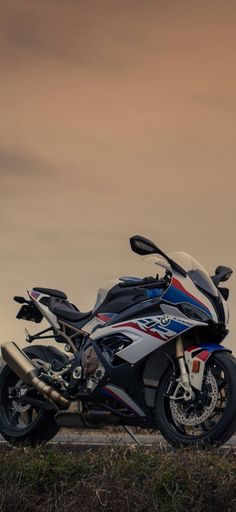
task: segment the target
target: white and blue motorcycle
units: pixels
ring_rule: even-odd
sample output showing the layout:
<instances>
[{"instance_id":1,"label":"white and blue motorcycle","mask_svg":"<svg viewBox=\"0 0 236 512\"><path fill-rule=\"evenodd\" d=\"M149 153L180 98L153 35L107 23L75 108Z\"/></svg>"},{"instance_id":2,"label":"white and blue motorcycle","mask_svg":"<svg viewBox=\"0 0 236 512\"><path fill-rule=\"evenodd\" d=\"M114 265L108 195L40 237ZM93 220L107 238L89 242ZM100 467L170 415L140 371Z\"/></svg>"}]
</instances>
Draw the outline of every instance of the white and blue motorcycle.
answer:
<instances>
[{"instance_id":1,"label":"white and blue motorcycle","mask_svg":"<svg viewBox=\"0 0 236 512\"><path fill-rule=\"evenodd\" d=\"M232 273L231 268L219 266L212 278L197 261L186 253L165 254L150 241L140 236L133 236L130 241L132 250L162 268L162 276L144 278L122 277L100 289L93 310L83 313L67 299L65 293L53 289L36 287L28 292L29 298L15 297L15 301L21 303L21 309L16 317L39 323L44 317L50 326L35 335L27 334L27 342L49 338L65 345L65 351L60 351L54 346L33 345L22 350L13 342L2 344L2 356L6 363L0 375L0 432L5 439L14 444L26 443L34 445L50 440L61 427L74 428L102 428L106 426L136 426L146 429L159 430L167 440L175 446L224 444L236 431L236 362L230 350L220 344L228 333L226 326L229 318L227 303L229 290L221 286L221 282L228 280Z\"/></svg>"}]
</instances>

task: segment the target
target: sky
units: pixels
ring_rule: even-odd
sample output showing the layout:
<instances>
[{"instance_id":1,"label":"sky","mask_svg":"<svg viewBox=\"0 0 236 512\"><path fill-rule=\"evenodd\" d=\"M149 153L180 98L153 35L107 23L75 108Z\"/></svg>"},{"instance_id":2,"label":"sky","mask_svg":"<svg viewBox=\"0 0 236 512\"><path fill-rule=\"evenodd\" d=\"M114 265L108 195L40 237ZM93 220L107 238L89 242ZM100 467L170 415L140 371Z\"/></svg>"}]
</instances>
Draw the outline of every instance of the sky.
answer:
<instances>
[{"instance_id":1,"label":"sky","mask_svg":"<svg viewBox=\"0 0 236 512\"><path fill-rule=\"evenodd\" d=\"M83 311L91 309L95 300L98 287L107 281L122 275L149 275L153 272L129 249L129 237L136 233L152 239L165 251L183 250L193 255L212 273L218 264L226 264L236 269L236 238L234 222L236 214L235 177L236 89L235 54L236 36L236 2L228 0L124 0L6 0L0 0L0 74L0 230L1 242L0 305L1 341L14 340L24 346L24 326L34 333L38 327L15 319L18 307L12 300L13 295L26 295L26 290L36 286L54 287L66 291L70 299ZM231 332L225 343L236 352L236 276L230 282Z\"/></svg>"}]
</instances>

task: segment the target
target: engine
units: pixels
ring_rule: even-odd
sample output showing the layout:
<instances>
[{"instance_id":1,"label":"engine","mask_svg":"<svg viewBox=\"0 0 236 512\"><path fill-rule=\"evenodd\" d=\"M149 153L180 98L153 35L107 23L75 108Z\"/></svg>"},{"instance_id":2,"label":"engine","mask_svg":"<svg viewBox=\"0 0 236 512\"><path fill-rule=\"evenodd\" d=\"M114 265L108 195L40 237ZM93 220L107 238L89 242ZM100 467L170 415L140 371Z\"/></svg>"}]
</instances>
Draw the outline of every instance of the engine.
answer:
<instances>
[{"instance_id":1,"label":"engine","mask_svg":"<svg viewBox=\"0 0 236 512\"><path fill-rule=\"evenodd\" d=\"M103 377L105 373L105 369L99 360L95 351L91 344L83 353L81 365L84 378L86 379L86 389L92 391L96 387L99 382Z\"/></svg>"}]
</instances>

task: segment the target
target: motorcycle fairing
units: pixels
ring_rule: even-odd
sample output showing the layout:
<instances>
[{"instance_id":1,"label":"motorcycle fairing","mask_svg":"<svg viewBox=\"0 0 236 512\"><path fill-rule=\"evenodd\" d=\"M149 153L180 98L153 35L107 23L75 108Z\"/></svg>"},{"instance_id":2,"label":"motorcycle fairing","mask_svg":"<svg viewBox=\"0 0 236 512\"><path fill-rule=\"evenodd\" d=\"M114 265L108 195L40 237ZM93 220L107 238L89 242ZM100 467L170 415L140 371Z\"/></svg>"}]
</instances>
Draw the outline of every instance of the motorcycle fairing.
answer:
<instances>
[{"instance_id":1,"label":"motorcycle fairing","mask_svg":"<svg viewBox=\"0 0 236 512\"><path fill-rule=\"evenodd\" d=\"M157 303L162 310L167 305L171 306L186 304L196 308L205 315L205 321L201 320L197 321L182 314L178 309L170 315L168 323L164 324L165 318L157 310L157 314L144 313L141 308L148 304L148 301L141 301L138 306L141 315L133 314L134 308L131 307L126 309L127 315L124 322L120 321L122 312L106 324L100 328L90 332L91 339L96 340L103 336L115 333L121 333L125 335L133 341L133 343L118 353L120 357L133 364L175 337L185 332L192 327L199 325L207 325L207 319L217 322L217 315L213 306L209 298L197 288L193 282L188 276L184 277L174 272L172 276L170 284L160 299L156 299ZM151 308L151 302L149 304Z\"/></svg>"},{"instance_id":2,"label":"motorcycle fairing","mask_svg":"<svg viewBox=\"0 0 236 512\"><path fill-rule=\"evenodd\" d=\"M141 315L137 318L131 317L130 319L105 326L92 332L90 338L94 341L99 341L99 339L116 333L125 335L133 342L129 345L116 353L122 359L132 364L136 363L172 339L192 328L192 327L206 324L189 318L179 311L177 307L171 307L164 304L160 306L161 309L160 314L152 315Z\"/></svg>"},{"instance_id":3,"label":"motorcycle fairing","mask_svg":"<svg viewBox=\"0 0 236 512\"><path fill-rule=\"evenodd\" d=\"M118 313L134 304L141 302L147 298L147 292L146 288L138 286L138 282L135 281L131 287L122 287L123 282L124 281L120 280L109 282L103 289L99 289L97 300L95 305L93 309L93 316L99 313L105 313L109 311L113 313Z\"/></svg>"},{"instance_id":4,"label":"motorcycle fairing","mask_svg":"<svg viewBox=\"0 0 236 512\"><path fill-rule=\"evenodd\" d=\"M104 386L100 391L100 393L106 396L113 398L117 400L122 404L129 410L139 416L143 417L147 416L146 415L142 409L138 406L124 390L117 386L111 384Z\"/></svg>"},{"instance_id":5,"label":"motorcycle fairing","mask_svg":"<svg viewBox=\"0 0 236 512\"><path fill-rule=\"evenodd\" d=\"M190 382L193 387L199 391L201 391L202 387L203 378L205 367L207 361L214 352L221 351L225 351L232 352L231 350L221 345L213 344L203 344L196 346L196 345L186 348L184 354L189 373ZM195 362L199 363L196 365L197 371L194 371Z\"/></svg>"},{"instance_id":6,"label":"motorcycle fairing","mask_svg":"<svg viewBox=\"0 0 236 512\"><path fill-rule=\"evenodd\" d=\"M139 425L138 421L143 420L148 428L155 428L155 422L145 399L145 385L143 379L143 367L142 362L132 365L124 360L118 365L114 365L100 344L94 341L93 347L100 361L105 369L105 375L103 379L93 391L90 395L90 399L94 399L97 400L98 395L102 395L106 398L114 399L114 406L116 409L118 403L134 414L133 425ZM125 417L123 412L121 416ZM119 415L118 411L115 413Z\"/></svg>"},{"instance_id":7,"label":"motorcycle fairing","mask_svg":"<svg viewBox=\"0 0 236 512\"><path fill-rule=\"evenodd\" d=\"M87 321L83 327L83 330L89 334L93 332L96 329L100 327L102 327L107 323L111 321L117 314L118 313L109 313L105 312L103 313L99 313L92 317L92 318L88 323Z\"/></svg>"},{"instance_id":8,"label":"motorcycle fairing","mask_svg":"<svg viewBox=\"0 0 236 512\"><path fill-rule=\"evenodd\" d=\"M217 316L214 308L210 300L198 290L192 281L188 276L186 277L178 276L178 278L173 274L170 285L163 295L162 300L168 302L172 304L178 304L187 303L194 306L198 308L208 315L209 318L217 322Z\"/></svg>"}]
</instances>

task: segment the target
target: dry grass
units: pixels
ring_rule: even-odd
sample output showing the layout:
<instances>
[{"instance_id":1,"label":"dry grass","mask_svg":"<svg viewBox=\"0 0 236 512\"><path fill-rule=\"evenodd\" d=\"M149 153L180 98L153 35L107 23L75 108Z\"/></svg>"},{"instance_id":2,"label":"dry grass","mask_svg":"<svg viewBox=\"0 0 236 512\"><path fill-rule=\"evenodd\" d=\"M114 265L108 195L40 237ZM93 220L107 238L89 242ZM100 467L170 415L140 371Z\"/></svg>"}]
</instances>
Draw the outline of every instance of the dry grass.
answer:
<instances>
[{"instance_id":1,"label":"dry grass","mask_svg":"<svg viewBox=\"0 0 236 512\"><path fill-rule=\"evenodd\" d=\"M103 447L90 449L79 447L40 448L35 450L25 448L17 449L1 446L0 500L0 512L63 512L89 512L93 511L136 512L180 512L184 511L199 512L236 512L236 459L233 450L192 451L188 450L173 450L166 448L145 448Z\"/></svg>"}]
</instances>

